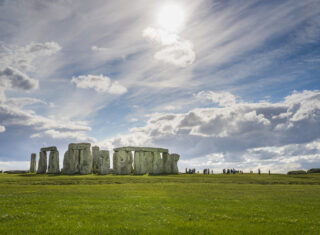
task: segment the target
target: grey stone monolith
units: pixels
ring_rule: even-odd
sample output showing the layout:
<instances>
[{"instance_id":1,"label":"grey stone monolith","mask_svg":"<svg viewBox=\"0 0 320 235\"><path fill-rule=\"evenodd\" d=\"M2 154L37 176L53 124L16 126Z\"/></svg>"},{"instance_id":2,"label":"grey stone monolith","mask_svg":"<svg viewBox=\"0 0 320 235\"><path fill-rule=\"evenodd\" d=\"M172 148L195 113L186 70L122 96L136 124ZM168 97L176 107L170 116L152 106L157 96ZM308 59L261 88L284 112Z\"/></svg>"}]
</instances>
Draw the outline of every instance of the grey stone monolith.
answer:
<instances>
[{"instance_id":1,"label":"grey stone monolith","mask_svg":"<svg viewBox=\"0 0 320 235\"><path fill-rule=\"evenodd\" d=\"M163 173L166 174L171 174L172 172L172 165L173 157L168 154L169 153L163 153Z\"/></svg>"},{"instance_id":2,"label":"grey stone monolith","mask_svg":"<svg viewBox=\"0 0 320 235\"><path fill-rule=\"evenodd\" d=\"M64 156L63 167L63 174L67 174L71 175L74 174L78 174L80 173L79 162L79 150L75 150L71 148L69 148L66 152Z\"/></svg>"},{"instance_id":3,"label":"grey stone monolith","mask_svg":"<svg viewBox=\"0 0 320 235\"><path fill-rule=\"evenodd\" d=\"M40 152L39 156L40 155L38 164L38 168L37 172L38 174L42 174L46 173L47 169L47 159L46 152L44 151L40 151Z\"/></svg>"},{"instance_id":4,"label":"grey stone monolith","mask_svg":"<svg viewBox=\"0 0 320 235\"><path fill-rule=\"evenodd\" d=\"M146 157L145 152L141 151L135 151L134 156L134 174L139 175L146 174L148 171Z\"/></svg>"},{"instance_id":5,"label":"grey stone monolith","mask_svg":"<svg viewBox=\"0 0 320 235\"><path fill-rule=\"evenodd\" d=\"M177 164L180 157L180 155L178 154L170 154L170 157L172 157L172 164L171 169L172 167L172 173L174 174L178 174L179 172Z\"/></svg>"},{"instance_id":6,"label":"grey stone monolith","mask_svg":"<svg viewBox=\"0 0 320 235\"><path fill-rule=\"evenodd\" d=\"M152 169L152 174L162 174L163 172L163 158L162 160L160 152L153 152L153 156Z\"/></svg>"},{"instance_id":7,"label":"grey stone monolith","mask_svg":"<svg viewBox=\"0 0 320 235\"><path fill-rule=\"evenodd\" d=\"M101 175L105 175L109 173L110 173L110 164L109 151L105 150L100 150L98 154L97 165L97 170L96 168L97 173Z\"/></svg>"},{"instance_id":8,"label":"grey stone monolith","mask_svg":"<svg viewBox=\"0 0 320 235\"><path fill-rule=\"evenodd\" d=\"M80 150L80 174L86 175L87 174L91 174L92 172L92 166L93 160L92 155L90 149L91 144L88 143L83 150Z\"/></svg>"},{"instance_id":9,"label":"grey stone monolith","mask_svg":"<svg viewBox=\"0 0 320 235\"><path fill-rule=\"evenodd\" d=\"M48 174L58 174L60 173L59 160L59 152L57 151L50 151L49 158Z\"/></svg>"},{"instance_id":10,"label":"grey stone monolith","mask_svg":"<svg viewBox=\"0 0 320 235\"><path fill-rule=\"evenodd\" d=\"M97 172L98 164L97 166L99 159L99 147L97 146L93 146L92 149L93 164L92 169L93 173L97 173Z\"/></svg>"},{"instance_id":11,"label":"grey stone monolith","mask_svg":"<svg viewBox=\"0 0 320 235\"><path fill-rule=\"evenodd\" d=\"M35 173L36 171L36 153L32 153L31 155L30 164L30 168L29 172L31 173Z\"/></svg>"},{"instance_id":12,"label":"grey stone monolith","mask_svg":"<svg viewBox=\"0 0 320 235\"><path fill-rule=\"evenodd\" d=\"M116 152L116 156L115 161L116 159L115 165L115 169L114 169L116 174L123 175L131 174L132 172L132 163L133 161L132 152L130 151L121 150Z\"/></svg>"},{"instance_id":13,"label":"grey stone monolith","mask_svg":"<svg viewBox=\"0 0 320 235\"><path fill-rule=\"evenodd\" d=\"M118 157L118 151L114 151L113 156L113 173L116 174L116 173L118 170L117 171Z\"/></svg>"},{"instance_id":14,"label":"grey stone monolith","mask_svg":"<svg viewBox=\"0 0 320 235\"><path fill-rule=\"evenodd\" d=\"M153 174L153 153L151 152L145 152L144 155L145 153L145 158L147 169L147 173L152 174Z\"/></svg>"}]
</instances>

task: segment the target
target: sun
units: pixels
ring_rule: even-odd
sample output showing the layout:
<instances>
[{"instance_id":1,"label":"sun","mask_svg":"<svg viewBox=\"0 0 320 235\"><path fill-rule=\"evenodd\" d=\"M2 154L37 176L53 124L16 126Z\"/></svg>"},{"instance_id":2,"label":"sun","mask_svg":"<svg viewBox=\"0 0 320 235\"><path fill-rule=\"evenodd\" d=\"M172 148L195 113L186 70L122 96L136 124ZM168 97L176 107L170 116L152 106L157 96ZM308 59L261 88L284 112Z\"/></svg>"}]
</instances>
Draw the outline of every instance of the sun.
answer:
<instances>
[{"instance_id":1,"label":"sun","mask_svg":"<svg viewBox=\"0 0 320 235\"><path fill-rule=\"evenodd\" d=\"M160 9L157 15L157 23L158 23L160 27L167 31L174 32L176 32L182 29L185 19L185 14L184 10L181 6L177 5L167 5L160 8Z\"/></svg>"}]
</instances>

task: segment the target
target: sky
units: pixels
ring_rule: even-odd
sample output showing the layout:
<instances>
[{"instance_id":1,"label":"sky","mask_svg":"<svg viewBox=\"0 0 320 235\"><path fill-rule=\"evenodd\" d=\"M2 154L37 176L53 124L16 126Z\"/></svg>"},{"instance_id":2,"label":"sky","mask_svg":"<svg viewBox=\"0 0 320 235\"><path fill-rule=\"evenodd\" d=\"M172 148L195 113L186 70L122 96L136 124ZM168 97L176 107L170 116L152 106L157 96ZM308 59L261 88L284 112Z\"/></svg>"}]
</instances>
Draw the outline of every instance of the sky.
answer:
<instances>
[{"instance_id":1,"label":"sky","mask_svg":"<svg viewBox=\"0 0 320 235\"><path fill-rule=\"evenodd\" d=\"M290 170L320 167L320 0L271 0L267 1L245 0L196 0L192 1L140 0L131 1L119 0L98 1L48 0L0 0L0 170L28 169L31 152L39 153L40 147L57 146L60 154L60 163L69 143L89 142L111 152L114 147L127 146L151 146L168 148L170 153L180 153L179 169L194 168L200 170L208 167L218 173L224 168L233 168L246 171L257 170L285 173Z\"/></svg>"}]
</instances>

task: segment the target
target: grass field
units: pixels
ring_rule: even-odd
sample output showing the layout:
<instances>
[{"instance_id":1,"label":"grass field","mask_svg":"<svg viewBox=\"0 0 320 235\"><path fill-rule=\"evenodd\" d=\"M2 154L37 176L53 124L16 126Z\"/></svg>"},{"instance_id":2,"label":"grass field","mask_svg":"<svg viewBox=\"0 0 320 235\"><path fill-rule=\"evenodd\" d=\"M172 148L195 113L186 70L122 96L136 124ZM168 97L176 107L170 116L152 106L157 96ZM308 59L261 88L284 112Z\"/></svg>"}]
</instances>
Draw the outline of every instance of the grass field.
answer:
<instances>
[{"instance_id":1,"label":"grass field","mask_svg":"<svg viewBox=\"0 0 320 235\"><path fill-rule=\"evenodd\" d=\"M320 174L292 176L282 175L258 175L254 174L234 175L185 175L163 176L60 176L34 175L30 174L22 175L14 175L0 174L0 234L151 234L300 234L320 234Z\"/></svg>"}]
</instances>

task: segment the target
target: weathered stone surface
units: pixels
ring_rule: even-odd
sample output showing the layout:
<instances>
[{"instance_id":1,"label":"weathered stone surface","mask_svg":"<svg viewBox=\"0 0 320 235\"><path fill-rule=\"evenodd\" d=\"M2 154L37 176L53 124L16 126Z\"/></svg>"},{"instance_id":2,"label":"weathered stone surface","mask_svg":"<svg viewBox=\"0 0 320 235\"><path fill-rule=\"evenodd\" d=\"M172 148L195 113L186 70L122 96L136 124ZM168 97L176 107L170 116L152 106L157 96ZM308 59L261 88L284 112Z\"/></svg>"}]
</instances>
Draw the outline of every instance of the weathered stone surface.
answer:
<instances>
[{"instance_id":1,"label":"weathered stone surface","mask_svg":"<svg viewBox=\"0 0 320 235\"><path fill-rule=\"evenodd\" d=\"M129 152L127 151L121 150L116 152L116 159L115 166L116 174L123 175L131 174L132 172L132 164L133 160L132 153L130 150Z\"/></svg>"},{"instance_id":2,"label":"weathered stone surface","mask_svg":"<svg viewBox=\"0 0 320 235\"><path fill-rule=\"evenodd\" d=\"M40 149L40 151L57 151L57 150L56 146L51 146L49 147L45 147Z\"/></svg>"},{"instance_id":3,"label":"weathered stone surface","mask_svg":"<svg viewBox=\"0 0 320 235\"><path fill-rule=\"evenodd\" d=\"M80 174L86 175L87 174L91 174L92 172L92 166L93 160L92 155L90 149L90 144L89 147L85 148L84 150L80 150Z\"/></svg>"},{"instance_id":4,"label":"weathered stone surface","mask_svg":"<svg viewBox=\"0 0 320 235\"><path fill-rule=\"evenodd\" d=\"M141 151L135 151L134 156L134 174L139 175L146 174L148 171L146 157L145 152Z\"/></svg>"},{"instance_id":5,"label":"weathered stone surface","mask_svg":"<svg viewBox=\"0 0 320 235\"><path fill-rule=\"evenodd\" d=\"M117 167L118 161L118 152L114 151L113 156L113 172L115 175L118 171Z\"/></svg>"},{"instance_id":6,"label":"weathered stone surface","mask_svg":"<svg viewBox=\"0 0 320 235\"><path fill-rule=\"evenodd\" d=\"M46 173L47 169L47 159L46 152L44 151L42 151L41 150L38 164L38 168L37 172L38 174L42 174Z\"/></svg>"},{"instance_id":7,"label":"weathered stone surface","mask_svg":"<svg viewBox=\"0 0 320 235\"><path fill-rule=\"evenodd\" d=\"M163 153L163 173L166 174L171 174L172 172L173 157L171 156L167 153Z\"/></svg>"},{"instance_id":8,"label":"weathered stone surface","mask_svg":"<svg viewBox=\"0 0 320 235\"><path fill-rule=\"evenodd\" d=\"M36 153L32 153L31 155L30 166L30 173L35 173L36 171Z\"/></svg>"},{"instance_id":9,"label":"weathered stone surface","mask_svg":"<svg viewBox=\"0 0 320 235\"><path fill-rule=\"evenodd\" d=\"M168 149L161 148L145 147L136 147L129 146L125 147L115 148L114 151L118 151L122 150L127 151L136 151L153 152L164 152L168 153Z\"/></svg>"},{"instance_id":10,"label":"weathered stone surface","mask_svg":"<svg viewBox=\"0 0 320 235\"><path fill-rule=\"evenodd\" d=\"M57 151L50 151L49 160L48 173L51 174L58 174L60 173L59 160L59 152Z\"/></svg>"},{"instance_id":11,"label":"weathered stone surface","mask_svg":"<svg viewBox=\"0 0 320 235\"><path fill-rule=\"evenodd\" d=\"M98 164L97 166L99 159L99 147L97 146L93 146L92 148L93 164L93 173L97 173L97 172Z\"/></svg>"},{"instance_id":12,"label":"weathered stone surface","mask_svg":"<svg viewBox=\"0 0 320 235\"><path fill-rule=\"evenodd\" d=\"M163 159L161 157L160 152L153 152L153 156L152 169L152 174L162 174L163 172Z\"/></svg>"},{"instance_id":13,"label":"weathered stone surface","mask_svg":"<svg viewBox=\"0 0 320 235\"><path fill-rule=\"evenodd\" d=\"M180 157L180 155L178 154L170 154L170 157L172 157L172 173L174 174L178 174L179 172L177 164Z\"/></svg>"},{"instance_id":14,"label":"weathered stone surface","mask_svg":"<svg viewBox=\"0 0 320 235\"><path fill-rule=\"evenodd\" d=\"M70 143L68 147L68 149L80 150L84 150L88 148L90 149L91 144L89 143Z\"/></svg>"},{"instance_id":15,"label":"weathered stone surface","mask_svg":"<svg viewBox=\"0 0 320 235\"><path fill-rule=\"evenodd\" d=\"M76 150L70 149L68 150L67 150L64 156L63 167L63 173L66 174L76 174L80 173L79 164L79 150Z\"/></svg>"},{"instance_id":16,"label":"weathered stone surface","mask_svg":"<svg viewBox=\"0 0 320 235\"><path fill-rule=\"evenodd\" d=\"M90 150L91 144L89 143L83 143L75 144L77 143L72 143L68 145L68 150L65 154L64 158L63 173L66 174L90 174L92 171L92 164L93 160L92 155Z\"/></svg>"},{"instance_id":17,"label":"weathered stone surface","mask_svg":"<svg viewBox=\"0 0 320 235\"><path fill-rule=\"evenodd\" d=\"M151 152L145 152L145 158L147 169L147 173L152 174L153 174L153 153Z\"/></svg>"},{"instance_id":18,"label":"weathered stone surface","mask_svg":"<svg viewBox=\"0 0 320 235\"><path fill-rule=\"evenodd\" d=\"M104 175L109 173L110 171L110 164L109 151L105 150L100 150L98 154L97 169L97 173L101 175Z\"/></svg>"}]
</instances>

